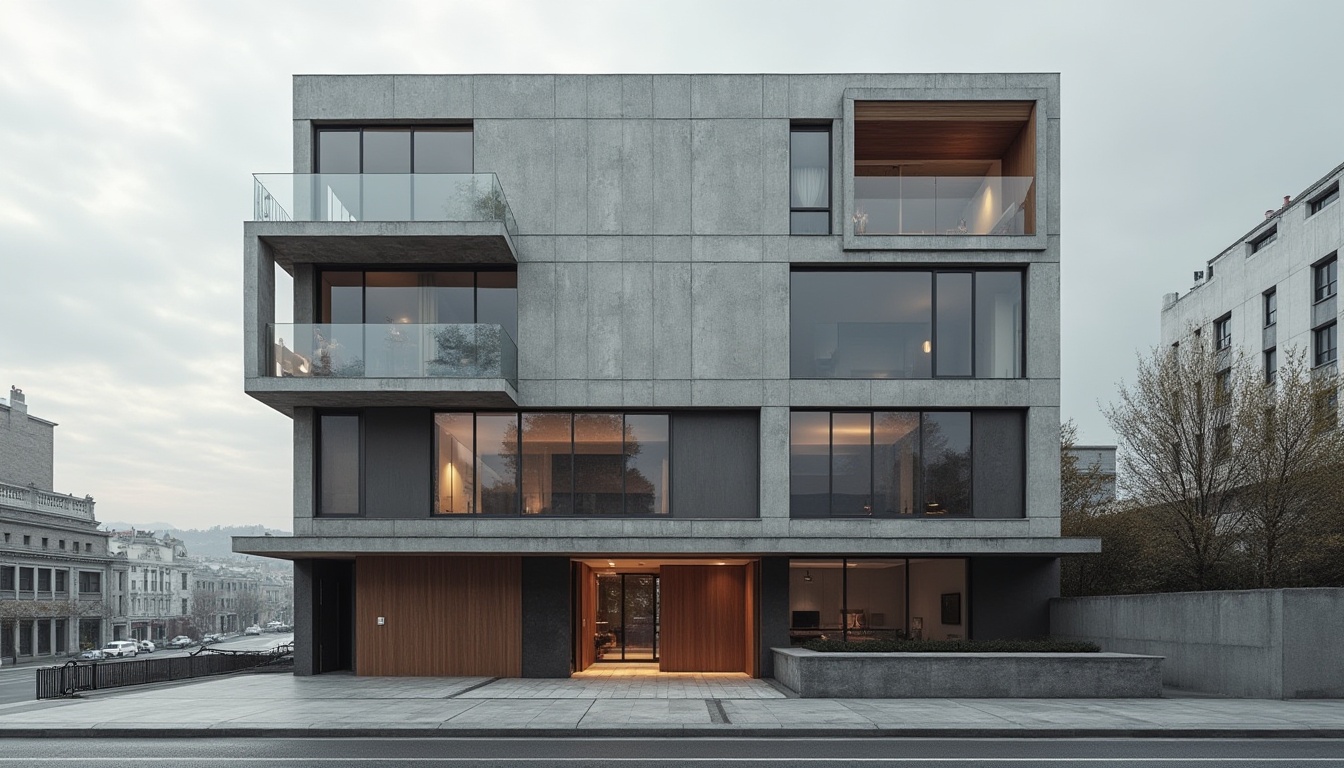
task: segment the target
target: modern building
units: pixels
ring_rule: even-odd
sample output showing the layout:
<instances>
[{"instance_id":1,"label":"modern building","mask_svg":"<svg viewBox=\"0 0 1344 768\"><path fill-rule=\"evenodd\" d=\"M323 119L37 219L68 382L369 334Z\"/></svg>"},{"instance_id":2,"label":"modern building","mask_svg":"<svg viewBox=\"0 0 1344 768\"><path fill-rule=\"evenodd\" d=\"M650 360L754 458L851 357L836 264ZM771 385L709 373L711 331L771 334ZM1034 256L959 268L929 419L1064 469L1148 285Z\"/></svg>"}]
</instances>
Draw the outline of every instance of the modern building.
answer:
<instances>
[{"instance_id":1,"label":"modern building","mask_svg":"<svg viewBox=\"0 0 1344 768\"><path fill-rule=\"evenodd\" d=\"M772 672L772 649L818 638L1009 638L1046 636L1061 554L1097 551L1098 542L1059 537L1059 80L1056 74L650 75L301 76L294 79L293 173L257 175L254 219L245 224L245 392L294 421L294 536L235 538L235 551L294 560L298 673L352 669L358 674L564 677L603 662L645 662L665 671ZM294 324L276 323L277 290L293 293Z\"/></svg>"},{"instance_id":2,"label":"modern building","mask_svg":"<svg viewBox=\"0 0 1344 768\"><path fill-rule=\"evenodd\" d=\"M63 656L126 637L125 566L109 553L107 533L98 530L93 499L54 492L54 423L29 414L24 392L12 387L8 404L0 402L0 657L9 662L33 658Z\"/></svg>"},{"instance_id":3,"label":"modern building","mask_svg":"<svg viewBox=\"0 0 1344 768\"><path fill-rule=\"evenodd\" d=\"M130 636L138 640L162 641L188 632L191 621L192 574L195 566L189 559L185 545L179 540L166 535L160 536L151 531L113 531L109 540L109 552L123 560L129 577L126 612L130 628Z\"/></svg>"},{"instance_id":4,"label":"modern building","mask_svg":"<svg viewBox=\"0 0 1344 768\"><path fill-rule=\"evenodd\" d=\"M1344 165L1339 165L1295 197L1284 197L1280 207L1266 211L1264 219L1194 273L1195 285L1184 295L1169 293L1162 298L1161 329L1163 345L1176 344L1192 333L1208 334L1217 349L1238 352L1258 361L1266 381L1273 381L1283 356L1290 348L1300 351L1314 369L1338 372L1338 332L1341 306L1338 299L1338 257L1344 242L1344 208L1339 203Z\"/></svg>"}]
</instances>

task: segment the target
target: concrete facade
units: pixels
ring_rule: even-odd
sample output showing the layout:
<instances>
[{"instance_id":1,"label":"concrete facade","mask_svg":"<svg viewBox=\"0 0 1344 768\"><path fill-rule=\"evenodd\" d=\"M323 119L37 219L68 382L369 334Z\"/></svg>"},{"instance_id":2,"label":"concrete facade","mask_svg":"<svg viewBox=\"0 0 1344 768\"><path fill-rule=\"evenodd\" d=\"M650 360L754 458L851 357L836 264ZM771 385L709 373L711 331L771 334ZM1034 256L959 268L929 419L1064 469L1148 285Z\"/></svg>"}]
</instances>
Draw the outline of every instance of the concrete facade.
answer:
<instances>
[{"instance_id":1,"label":"concrete facade","mask_svg":"<svg viewBox=\"0 0 1344 768\"><path fill-rule=\"evenodd\" d=\"M0 401L0 482L21 486L30 486L39 490L52 491L54 479L54 433L55 423L31 416L28 411L25 397L21 390L12 386L8 406Z\"/></svg>"},{"instance_id":2,"label":"concrete facade","mask_svg":"<svg viewBox=\"0 0 1344 768\"><path fill-rule=\"evenodd\" d=\"M1339 618L1344 615L1344 589L1305 589L1257 590L1070 598L1051 600L1051 629L1057 639L1094 641L1106 651L1164 655L1163 684L1181 689L1248 698L1338 698L1344 695L1344 642L1339 633Z\"/></svg>"},{"instance_id":3,"label":"concrete facade","mask_svg":"<svg viewBox=\"0 0 1344 768\"><path fill-rule=\"evenodd\" d=\"M1059 80L1055 74L767 75L440 75L299 76L294 79L294 173L316 171L315 129L324 126L471 124L474 173L495 173L516 221L516 233L501 230L492 246L478 227L457 231L441 222L251 222L244 229L244 389L294 419L294 537L238 537L235 550L302 561L385 553L510 553L552 558L616 554L768 556L761 563L761 606L782 605L765 585L786 589L788 554L1036 557L1097 550L1097 542L1059 537ZM702 442L702 451L673 441L674 458L752 479L744 490L705 477L673 485L672 513L665 518L435 516L417 500L348 520L317 515L316 421L323 408L657 410L685 420L673 433L692 436L694 421L746 414L755 433ZM277 264L294 275L296 322L316 318L315 269L339 264L508 263L517 265L518 380L274 378L268 369ZM795 266L877 267L1016 267L1023 271L1025 375L1012 379L793 379L790 374L790 277ZM1029 101L1035 114L1035 233L1023 236L969 235L856 238L852 231L854 101ZM1022 503L1003 519L799 519L790 516L790 412L798 408L956 409L1003 414L992 434L1016 449L1008 462L986 454L978 489L1018 488ZM831 236L790 236L790 127L798 121L831 125ZM389 493L408 476L405 497L424 495L418 464L395 480L370 479ZM376 435L381 463L417 437ZM760 632L779 632L778 620L761 615ZM298 596L298 630L310 613ZM1049 595L1030 589L1040 611Z\"/></svg>"}]
</instances>

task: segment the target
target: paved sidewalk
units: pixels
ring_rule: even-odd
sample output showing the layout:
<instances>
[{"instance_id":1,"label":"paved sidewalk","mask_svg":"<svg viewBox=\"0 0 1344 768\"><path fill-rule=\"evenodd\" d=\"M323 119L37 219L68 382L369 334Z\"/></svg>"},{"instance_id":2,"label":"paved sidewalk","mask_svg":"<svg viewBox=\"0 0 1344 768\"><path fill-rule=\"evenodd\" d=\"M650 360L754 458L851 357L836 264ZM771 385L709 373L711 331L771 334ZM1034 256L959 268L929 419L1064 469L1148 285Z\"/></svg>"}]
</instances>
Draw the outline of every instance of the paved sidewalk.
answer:
<instances>
[{"instance_id":1,"label":"paved sidewalk","mask_svg":"<svg viewBox=\"0 0 1344 768\"><path fill-rule=\"evenodd\" d=\"M1131 736L1210 737L1344 737L1344 700L1290 701L1197 698L1124 700L960 699L790 699L766 681L731 677L701 694L699 684L678 686L660 676L636 680L496 680L489 678L371 678L347 676L298 677L274 674L229 676L168 687L129 689L91 694L82 699L36 702L0 707L0 736L366 736L370 735L511 736L523 735L644 736L695 735L738 736L773 735L987 737Z\"/></svg>"}]
</instances>

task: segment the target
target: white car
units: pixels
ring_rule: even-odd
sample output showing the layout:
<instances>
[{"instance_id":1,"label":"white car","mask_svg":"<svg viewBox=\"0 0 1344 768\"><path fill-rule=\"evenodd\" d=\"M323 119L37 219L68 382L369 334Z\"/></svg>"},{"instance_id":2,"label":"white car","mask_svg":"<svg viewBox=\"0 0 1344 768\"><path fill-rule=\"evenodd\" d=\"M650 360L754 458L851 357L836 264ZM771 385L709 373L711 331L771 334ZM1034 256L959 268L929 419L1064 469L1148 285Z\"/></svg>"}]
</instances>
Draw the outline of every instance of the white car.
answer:
<instances>
[{"instance_id":1,"label":"white car","mask_svg":"<svg viewBox=\"0 0 1344 768\"><path fill-rule=\"evenodd\" d=\"M128 657L132 658L136 656L138 652L138 648L136 642L126 641L111 641L106 644L102 650L105 657L110 658L123 658Z\"/></svg>"},{"instance_id":2,"label":"white car","mask_svg":"<svg viewBox=\"0 0 1344 768\"><path fill-rule=\"evenodd\" d=\"M81 660L102 660L106 658L104 652L100 649L88 649L80 653L78 657Z\"/></svg>"},{"instance_id":3,"label":"white car","mask_svg":"<svg viewBox=\"0 0 1344 768\"><path fill-rule=\"evenodd\" d=\"M157 650L155 644L148 640L139 640L137 643L139 653L147 653L152 654Z\"/></svg>"},{"instance_id":4,"label":"white car","mask_svg":"<svg viewBox=\"0 0 1344 768\"><path fill-rule=\"evenodd\" d=\"M249 636L254 635L262 635L262 628L256 625L252 625L245 629L244 634Z\"/></svg>"}]
</instances>

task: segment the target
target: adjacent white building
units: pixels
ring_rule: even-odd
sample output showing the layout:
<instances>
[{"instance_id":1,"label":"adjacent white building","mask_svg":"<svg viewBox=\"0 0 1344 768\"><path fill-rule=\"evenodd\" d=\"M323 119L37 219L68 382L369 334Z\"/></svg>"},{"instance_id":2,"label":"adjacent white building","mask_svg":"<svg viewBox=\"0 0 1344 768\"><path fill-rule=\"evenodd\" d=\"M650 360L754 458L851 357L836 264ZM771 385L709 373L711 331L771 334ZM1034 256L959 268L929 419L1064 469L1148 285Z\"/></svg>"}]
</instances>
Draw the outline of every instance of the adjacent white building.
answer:
<instances>
[{"instance_id":1,"label":"adjacent white building","mask_svg":"<svg viewBox=\"0 0 1344 768\"><path fill-rule=\"evenodd\" d=\"M180 634L187 634L191 616L192 578L194 564L189 560L185 545L179 540L166 535L160 536L151 531L115 531L108 542L109 552L125 560L128 579L126 610L131 636L139 640L161 641Z\"/></svg>"}]
</instances>

